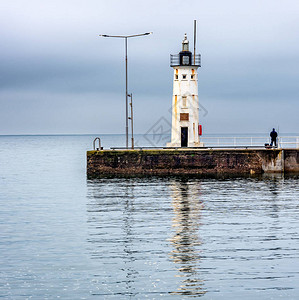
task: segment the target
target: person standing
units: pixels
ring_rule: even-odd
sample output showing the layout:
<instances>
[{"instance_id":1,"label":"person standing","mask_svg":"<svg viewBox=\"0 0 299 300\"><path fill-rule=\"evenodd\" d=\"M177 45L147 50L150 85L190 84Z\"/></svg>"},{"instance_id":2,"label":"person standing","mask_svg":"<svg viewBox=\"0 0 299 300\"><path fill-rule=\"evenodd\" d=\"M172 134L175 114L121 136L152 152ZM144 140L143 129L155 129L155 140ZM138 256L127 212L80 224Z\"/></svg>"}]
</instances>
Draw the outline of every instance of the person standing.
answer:
<instances>
[{"instance_id":1,"label":"person standing","mask_svg":"<svg viewBox=\"0 0 299 300\"><path fill-rule=\"evenodd\" d=\"M275 147L277 147L277 137L278 135L276 131L275 132L275 128L274 127L270 134L271 140L271 144L269 145L273 146L274 143Z\"/></svg>"}]
</instances>

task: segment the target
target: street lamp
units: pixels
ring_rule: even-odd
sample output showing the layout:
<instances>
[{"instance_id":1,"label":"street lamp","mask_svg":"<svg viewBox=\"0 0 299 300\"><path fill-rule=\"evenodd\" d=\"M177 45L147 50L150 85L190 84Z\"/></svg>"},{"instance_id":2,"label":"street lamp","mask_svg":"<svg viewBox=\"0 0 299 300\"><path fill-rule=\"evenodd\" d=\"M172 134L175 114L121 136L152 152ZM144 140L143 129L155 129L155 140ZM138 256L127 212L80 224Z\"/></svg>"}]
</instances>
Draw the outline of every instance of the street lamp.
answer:
<instances>
[{"instance_id":1,"label":"street lamp","mask_svg":"<svg viewBox=\"0 0 299 300\"><path fill-rule=\"evenodd\" d=\"M121 38L125 39L125 60L126 86L126 148L128 148L128 95L128 59L127 54L128 42L128 38L143 36L149 35L153 33L152 32L148 32L146 33L131 35L109 35L103 34L98 36L104 37L119 38ZM132 148L134 147L133 144L133 138L132 141Z\"/></svg>"}]
</instances>

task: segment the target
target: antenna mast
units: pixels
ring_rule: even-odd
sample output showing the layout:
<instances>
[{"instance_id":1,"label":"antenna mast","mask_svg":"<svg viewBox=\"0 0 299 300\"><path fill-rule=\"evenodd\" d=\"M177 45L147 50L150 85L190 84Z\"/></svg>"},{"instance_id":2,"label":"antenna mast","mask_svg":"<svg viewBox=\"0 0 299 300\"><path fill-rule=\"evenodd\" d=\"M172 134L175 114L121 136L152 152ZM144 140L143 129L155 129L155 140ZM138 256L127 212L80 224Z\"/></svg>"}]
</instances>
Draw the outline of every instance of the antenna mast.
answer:
<instances>
[{"instance_id":1,"label":"antenna mast","mask_svg":"<svg viewBox=\"0 0 299 300\"><path fill-rule=\"evenodd\" d=\"M194 52L193 56L194 64L195 65L196 50L196 22L198 21L194 20Z\"/></svg>"}]
</instances>

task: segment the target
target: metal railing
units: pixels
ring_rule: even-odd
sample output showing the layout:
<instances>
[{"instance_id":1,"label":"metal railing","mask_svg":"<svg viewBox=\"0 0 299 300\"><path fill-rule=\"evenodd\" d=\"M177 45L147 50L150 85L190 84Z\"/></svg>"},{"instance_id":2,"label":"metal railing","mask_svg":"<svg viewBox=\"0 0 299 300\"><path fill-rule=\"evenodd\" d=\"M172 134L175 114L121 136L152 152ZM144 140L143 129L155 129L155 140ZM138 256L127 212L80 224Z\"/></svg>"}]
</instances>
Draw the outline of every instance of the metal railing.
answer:
<instances>
[{"instance_id":1,"label":"metal railing","mask_svg":"<svg viewBox=\"0 0 299 300\"><path fill-rule=\"evenodd\" d=\"M206 147L221 147L219 146L228 147L226 146L233 147L263 147L267 144L271 145L271 139L267 137L201 137L201 142L203 142ZM299 136L283 136L277 138L277 146L280 148L299 148Z\"/></svg>"},{"instance_id":2,"label":"metal railing","mask_svg":"<svg viewBox=\"0 0 299 300\"><path fill-rule=\"evenodd\" d=\"M258 136L244 137L237 137L231 136L223 137L211 137L201 136L200 141L205 145L202 147L176 147L158 146L154 147L150 146L135 147L133 148L137 150L154 149L216 149L257 149L255 148L262 149L269 148L264 145L268 144L270 149L271 138L267 137ZM292 148L299 149L299 136L282 136L277 138L277 148ZM96 138L93 144L95 150L102 150L100 139ZM126 147L111 147L110 150L126 150ZM98 147L95 146L97 140L99 143Z\"/></svg>"},{"instance_id":3,"label":"metal railing","mask_svg":"<svg viewBox=\"0 0 299 300\"><path fill-rule=\"evenodd\" d=\"M180 55L178 54L174 54L176 55L170 55L170 66L172 67L179 66L181 65L180 60ZM200 54L196 54L195 57L195 63L194 60L194 56L192 53L191 58L191 62L190 66L202 67L201 66L201 56Z\"/></svg>"},{"instance_id":4,"label":"metal railing","mask_svg":"<svg viewBox=\"0 0 299 300\"><path fill-rule=\"evenodd\" d=\"M98 137L96 137L93 142L93 150L98 150L96 151L103 150L103 147L101 145L101 139ZM98 147L96 147L96 143L98 140Z\"/></svg>"},{"instance_id":5,"label":"metal railing","mask_svg":"<svg viewBox=\"0 0 299 300\"><path fill-rule=\"evenodd\" d=\"M281 148L295 148L299 149L299 136L283 136L279 138L279 144Z\"/></svg>"}]
</instances>

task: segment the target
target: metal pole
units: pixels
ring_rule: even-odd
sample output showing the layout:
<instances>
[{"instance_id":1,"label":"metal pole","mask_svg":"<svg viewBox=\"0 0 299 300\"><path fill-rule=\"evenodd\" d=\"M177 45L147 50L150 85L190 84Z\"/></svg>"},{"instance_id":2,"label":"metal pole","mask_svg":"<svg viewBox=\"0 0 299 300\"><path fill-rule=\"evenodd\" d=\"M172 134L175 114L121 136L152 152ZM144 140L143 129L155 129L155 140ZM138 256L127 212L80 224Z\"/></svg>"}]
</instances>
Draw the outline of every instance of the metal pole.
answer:
<instances>
[{"instance_id":1,"label":"metal pole","mask_svg":"<svg viewBox=\"0 0 299 300\"><path fill-rule=\"evenodd\" d=\"M125 69L126 77L126 147L128 150L128 65L127 48L127 37L125 37L125 65L126 71Z\"/></svg>"},{"instance_id":2,"label":"metal pole","mask_svg":"<svg viewBox=\"0 0 299 300\"><path fill-rule=\"evenodd\" d=\"M124 38L125 40L125 66L126 88L126 147L128 150L128 118L129 120L128 113L128 71L128 38L144 36L152 34L154 32L146 32L146 33L130 35L127 36L123 35L113 35L101 34L100 36L104 37L119 38Z\"/></svg>"},{"instance_id":3,"label":"metal pole","mask_svg":"<svg viewBox=\"0 0 299 300\"><path fill-rule=\"evenodd\" d=\"M194 56L193 54L194 58L193 56L194 60L194 66L195 64L196 49L196 20L194 20Z\"/></svg>"},{"instance_id":4,"label":"metal pole","mask_svg":"<svg viewBox=\"0 0 299 300\"><path fill-rule=\"evenodd\" d=\"M132 149L134 149L134 143L133 128L133 102L132 93L130 94L131 102L130 104L131 108L131 135L132 135L131 137Z\"/></svg>"}]
</instances>

